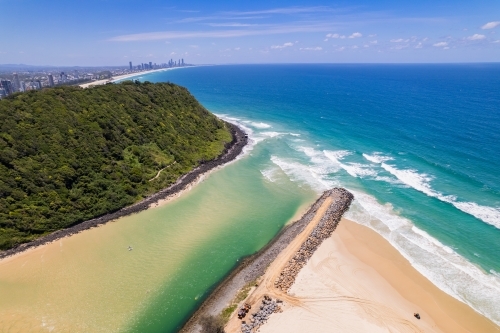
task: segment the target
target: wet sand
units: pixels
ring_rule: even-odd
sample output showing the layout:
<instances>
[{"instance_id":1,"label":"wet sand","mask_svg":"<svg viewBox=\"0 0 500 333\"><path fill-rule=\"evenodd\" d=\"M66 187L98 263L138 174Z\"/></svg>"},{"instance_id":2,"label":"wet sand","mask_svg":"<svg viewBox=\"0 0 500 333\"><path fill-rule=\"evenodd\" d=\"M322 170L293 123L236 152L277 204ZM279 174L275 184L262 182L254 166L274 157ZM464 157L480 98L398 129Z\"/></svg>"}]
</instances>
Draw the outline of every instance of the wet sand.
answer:
<instances>
[{"instance_id":1,"label":"wet sand","mask_svg":"<svg viewBox=\"0 0 500 333\"><path fill-rule=\"evenodd\" d=\"M465 304L455 299L439 289L420 273L393 247L382 237L370 229L343 218L337 229L329 239L325 240L299 274L288 295L292 300L286 301L282 313L273 313L267 323L260 327L260 333L301 332L472 332L500 332L500 328ZM416 312L421 315L420 321L412 315ZM228 332L238 332L233 329Z\"/></svg>"}]
</instances>

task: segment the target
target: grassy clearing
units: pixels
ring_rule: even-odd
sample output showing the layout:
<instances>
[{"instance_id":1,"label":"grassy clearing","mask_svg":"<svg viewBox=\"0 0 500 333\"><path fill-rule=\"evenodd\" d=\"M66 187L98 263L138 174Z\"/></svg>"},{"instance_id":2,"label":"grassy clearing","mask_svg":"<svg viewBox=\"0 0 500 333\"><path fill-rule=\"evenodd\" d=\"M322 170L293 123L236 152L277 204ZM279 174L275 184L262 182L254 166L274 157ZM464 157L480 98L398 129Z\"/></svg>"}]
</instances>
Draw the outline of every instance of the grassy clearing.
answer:
<instances>
[{"instance_id":1,"label":"grassy clearing","mask_svg":"<svg viewBox=\"0 0 500 333\"><path fill-rule=\"evenodd\" d=\"M239 290L237 294L229 306L224 309L221 313L220 316L224 323L227 323L232 314L237 308L239 303L246 299L251 291L252 287L254 287L256 283L256 281L252 281Z\"/></svg>"}]
</instances>

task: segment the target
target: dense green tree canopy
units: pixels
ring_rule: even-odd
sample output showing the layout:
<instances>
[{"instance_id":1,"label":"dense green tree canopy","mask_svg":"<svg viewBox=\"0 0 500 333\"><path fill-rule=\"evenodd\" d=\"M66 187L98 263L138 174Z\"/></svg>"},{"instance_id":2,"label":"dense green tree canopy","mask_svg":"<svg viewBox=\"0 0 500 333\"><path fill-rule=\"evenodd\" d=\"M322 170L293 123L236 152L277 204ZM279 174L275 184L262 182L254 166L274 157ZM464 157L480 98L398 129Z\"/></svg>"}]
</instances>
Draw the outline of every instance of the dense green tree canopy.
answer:
<instances>
[{"instance_id":1,"label":"dense green tree canopy","mask_svg":"<svg viewBox=\"0 0 500 333\"><path fill-rule=\"evenodd\" d=\"M185 88L169 83L136 83L128 81L120 84L111 84L85 89L74 87L61 87L16 94L0 101L0 249L5 249L48 233L121 208L173 183L179 176L189 171L201 161L212 159L221 153L225 144L231 140L231 135L225 124L201 106Z\"/></svg>"}]
</instances>

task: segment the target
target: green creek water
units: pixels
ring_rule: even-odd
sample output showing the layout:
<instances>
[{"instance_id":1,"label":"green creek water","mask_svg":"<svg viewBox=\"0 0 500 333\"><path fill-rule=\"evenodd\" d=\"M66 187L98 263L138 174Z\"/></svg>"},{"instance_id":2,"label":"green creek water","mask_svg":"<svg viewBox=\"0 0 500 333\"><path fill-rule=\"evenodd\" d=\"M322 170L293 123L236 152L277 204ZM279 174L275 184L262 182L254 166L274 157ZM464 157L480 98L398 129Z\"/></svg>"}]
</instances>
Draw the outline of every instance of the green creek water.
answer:
<instances>
[{"instance_id":1,"label":"green creek water","mask_svg":"<svg viewBox=\"0 0 500 333\"><path fill-rule=\"evenodd\" d=\"M0 262L0 332L174 332L207 294L208 290L237 264L239 258L253 253L263 246L289 221L302 209L314 200L316 194L310 189L301 187L283 177L283 181L278 184L266 181L259 171L264 163L268 163L273 144L256 147L242 158L212 173L190 191L164 205L79 234ZM126 250L129 245L133 247L132 251Z\"/></svg>"}]
</instances>

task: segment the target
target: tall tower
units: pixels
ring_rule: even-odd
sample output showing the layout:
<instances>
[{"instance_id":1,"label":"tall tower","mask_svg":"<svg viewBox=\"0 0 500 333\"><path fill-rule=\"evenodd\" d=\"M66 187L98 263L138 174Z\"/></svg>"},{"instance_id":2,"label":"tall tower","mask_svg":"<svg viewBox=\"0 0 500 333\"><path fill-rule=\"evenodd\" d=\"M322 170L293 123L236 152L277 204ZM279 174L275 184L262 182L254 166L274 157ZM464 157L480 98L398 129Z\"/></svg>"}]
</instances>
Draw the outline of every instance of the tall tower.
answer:
<instances>
[{"instance_id":1,"label":"tall tower","mask_svg":"<svg viewBox=\"0 0 500 333\"><path fill-rule=\"evenodd\" d=\"M13 89L12 84L10 80L2 80L1 82L0 80L0 84L3 88L7 96L13 93L14 92Z\"/></svg>"},{"instance_id":2,"label":"tall tower","mask_svg":"<svg viewBox=\"0 0 500 333\"><path fill-rule=\"evenodd\" d=\"M133 67L132 64L132 63L130 60L129 64L129 68L131 72Z\"/></svg>"},{"instance_id":3,"label":"tall tower","mask_svg":"<svg viewBox=\"0 0 500 333\"><path fill-rule=\"evenodd\" d=\"M152 62L149 62L149 69L153 69L152 64Z\"/></svg>"},{"instance_id":4,"label":"tall tower","mask_svg":"<svg viewBox=\"0 0 500 333\"><path fill-rule=\"evenodd\" d=\"M48 74L48 79L49 87L53 87L54 85L54 81L53 76L52 74Z\"/></svg>"},{"instance_id":5,"label":"tall tower","mask_svg":"<svg viewBox=\"0 0 500 333\"><path fill-rule=\"evenodd\" d=\"M20 82L19 77L17 73L14 73L13 76L13 81L12 83L14 92L20 91L21 85L20 87Z\"/></svg>"}]
</instances>

